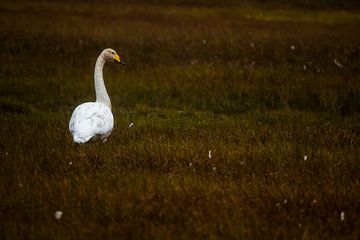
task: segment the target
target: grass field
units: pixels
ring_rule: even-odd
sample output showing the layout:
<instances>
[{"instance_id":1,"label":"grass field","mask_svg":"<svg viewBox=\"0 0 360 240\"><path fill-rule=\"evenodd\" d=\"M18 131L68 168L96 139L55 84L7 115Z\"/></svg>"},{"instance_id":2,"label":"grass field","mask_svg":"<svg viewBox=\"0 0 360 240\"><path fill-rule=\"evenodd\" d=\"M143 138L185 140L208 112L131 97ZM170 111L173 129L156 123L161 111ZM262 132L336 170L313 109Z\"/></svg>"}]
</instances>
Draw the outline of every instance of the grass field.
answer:
<instances>
[{"instance_id":1,"label":"grass field","mask_svg":"<svg viewBox=\"0 0 360 240\"><path fill-rule=\"evenodd\" d=\"M226 1L222 4L211 1L167 1L132 2L131 3L78 1L74 3L57 1L0 1L0 239L292 239L360 239L360 8L346 7L343 1L319 1L316 6L293 4L283 5L284 1L257 3ZM113 47L128 64L124 67L109 63L105 65L104 76L112 102L115 121L114 131L106 143L96 142L86 145L74 145L68 130L68 122L75 105L94 100L93 69L97 57L105 47ZM53 217L56 211L64 212L60 220Z\"/></svg>"}]
</instances>

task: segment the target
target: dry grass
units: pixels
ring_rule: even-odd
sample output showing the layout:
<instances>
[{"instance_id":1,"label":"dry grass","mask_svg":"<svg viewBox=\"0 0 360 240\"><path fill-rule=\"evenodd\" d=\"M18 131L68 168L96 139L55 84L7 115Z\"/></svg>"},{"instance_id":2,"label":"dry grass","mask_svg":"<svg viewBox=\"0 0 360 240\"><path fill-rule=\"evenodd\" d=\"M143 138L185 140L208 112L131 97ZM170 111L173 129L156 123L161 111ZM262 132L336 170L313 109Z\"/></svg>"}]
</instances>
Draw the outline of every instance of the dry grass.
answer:
<instances>
[{"instance_id":1,"label":"dry grass","mask_svg":"<svg viewBox=\"0 0 360 240\"><path fill-rule=\"evenodd\" d=\"M231 0L227 6L196 4L186 0L183 5L171 4L117 3L109 0L106 4L83 2L69 3L38 1L0 2L0 200L0 239L110 239L114 238L157 239L358 239L360 235L360 163L360 77L359 12L330 9L309 10L288 6L284 8L261 4L236 6ZM92 76L95 59L102 49L111 46L119 52L128 65L124 68L109 64L105 67L105 77L112 101L116 120L115 130L106 144L96 143L79 146L72 143L67 127L70 114L76 104L94 99ZM64 212L60 221L53 218L56 210ZM213 157L207 157L210 149Z\"/></svg>"}]
</instances>

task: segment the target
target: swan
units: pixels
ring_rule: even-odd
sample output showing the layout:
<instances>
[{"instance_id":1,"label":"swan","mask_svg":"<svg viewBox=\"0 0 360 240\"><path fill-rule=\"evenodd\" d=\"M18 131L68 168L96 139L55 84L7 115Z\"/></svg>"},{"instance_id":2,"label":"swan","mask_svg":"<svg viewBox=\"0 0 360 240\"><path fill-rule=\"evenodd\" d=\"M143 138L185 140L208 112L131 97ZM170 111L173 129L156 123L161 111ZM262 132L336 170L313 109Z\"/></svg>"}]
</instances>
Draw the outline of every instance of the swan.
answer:
<instances>
[{"instance_id":1,"label":"swan","mask_svg":"<svg viewBox=\"0 0 360 240\"><path fill-rule=\"evenodd\" d=\"M125 65L118 55L112 48L104 49L97 59L94 72L94 81L96 96L96 102L87 102L79 105L74 109L69 122L69 129L75 143L81 144L86 143L92 140L101 140L105 142L112 131L114 124L114 119L111 110L111 102L105 87L103 76L103 67L106 61L118 63Z\"/></svg>"}]
</instances>

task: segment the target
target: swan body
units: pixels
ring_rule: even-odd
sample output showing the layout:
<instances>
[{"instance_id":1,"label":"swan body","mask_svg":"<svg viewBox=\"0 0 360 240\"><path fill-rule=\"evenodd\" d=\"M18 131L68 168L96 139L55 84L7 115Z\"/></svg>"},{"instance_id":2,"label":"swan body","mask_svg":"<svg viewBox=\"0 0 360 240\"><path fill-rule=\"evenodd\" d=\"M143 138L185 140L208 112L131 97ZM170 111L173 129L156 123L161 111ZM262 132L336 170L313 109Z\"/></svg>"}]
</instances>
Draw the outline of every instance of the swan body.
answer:
<instances>
[{"instance_id":1,"label":"swan body","mask_svg":"<svg viewBox=\"0 0 360 240\"><path fill-rule=\"evenodd\" d=\"M110 108L103 103L93 102L88 102L77 106L72 115L69 125L69 129L73 137L74 142L79 143L85 143L91 140L95 140L99 139L105 142L107 138L111 133L113 128L114 122L113 115Z\"/></svg>"},{"instance_id":2,"label":"swan body","mask_svg":"<svg viewBox=\"0 0 360 240\"><path fill-rule=\"evenodd\" d=\"M69 129L75 143L83 144L93 140L101 140L105 142L112 131L114 124L114 119L111 110L111 102L105 87L102 70L106 61L110 61L120 63L124 65L124 62L120 60L119 56L113 49L105 49L100 55L96 61L94 77L96 100L95 102L88 102L78 105L73 112L69 122Z\"/></svg>"}]
</instances>

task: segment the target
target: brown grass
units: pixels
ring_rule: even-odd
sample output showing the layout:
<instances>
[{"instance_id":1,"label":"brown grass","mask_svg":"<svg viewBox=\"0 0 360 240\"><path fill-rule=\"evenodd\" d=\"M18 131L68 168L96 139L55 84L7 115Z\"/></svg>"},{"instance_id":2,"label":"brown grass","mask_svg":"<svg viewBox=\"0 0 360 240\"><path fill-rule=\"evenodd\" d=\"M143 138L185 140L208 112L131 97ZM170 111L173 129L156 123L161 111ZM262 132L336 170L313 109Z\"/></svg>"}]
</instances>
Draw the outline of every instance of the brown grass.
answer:
<instances>
[{"instance_id":1,"label":"brown grass","mask_svg":"<svg viewBox=\"0 0 360 240\"><path fill-rule=\"evenodd\" d=\"M0 239L7 239L328 239L358 239L360 235L360 163L360 124L360 54L359 13L355 10L349 11L322 9L315 10L270 4L214 5L195 4L189 1L184 4L117 3L111 0L105 3L79 1L73 3L38 1L0 2L0 220ZM107 47L115 48L127 63L125 69L108 63L105 68L105 78L112 101L116 125L107 143L94 143L78 146L72 142L67 125L72 110L78 103L94 100L92 80L94 62L101 50ZM56 210L64 212L60 220L53 218ZM208 158L208 150L212 150L212 159Z\"/></svg>"}]
</instances>

